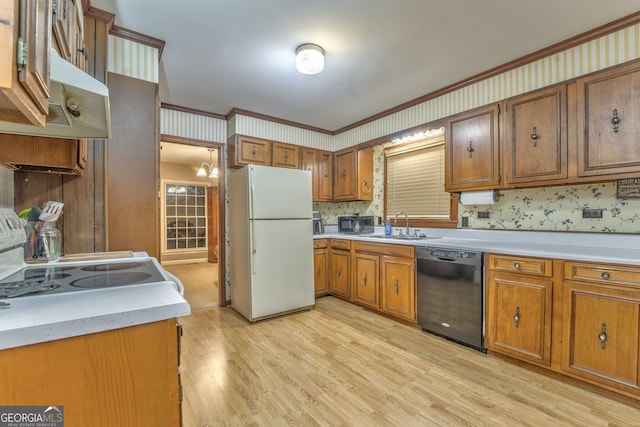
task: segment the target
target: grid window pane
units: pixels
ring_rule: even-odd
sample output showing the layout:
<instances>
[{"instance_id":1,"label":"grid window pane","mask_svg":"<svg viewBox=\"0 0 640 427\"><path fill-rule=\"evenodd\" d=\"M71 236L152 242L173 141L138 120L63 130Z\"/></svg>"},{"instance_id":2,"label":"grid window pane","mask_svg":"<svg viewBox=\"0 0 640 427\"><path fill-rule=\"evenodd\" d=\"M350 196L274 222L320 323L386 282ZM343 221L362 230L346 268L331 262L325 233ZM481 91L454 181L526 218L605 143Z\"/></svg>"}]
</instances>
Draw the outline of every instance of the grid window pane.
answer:
<instances>
[{"instance_id":1,"label":"grid window pane","mask_svg":"<svg viewBox=\"0 0 640 427\"><path fill-rule=\"evenodd\" d=\"M165 192L164 198L165 226L165 246L166 250L207 249L206 208L206 187L197 185L174 183L166 183L164 188Z\"/></svg>"}]
</instances>

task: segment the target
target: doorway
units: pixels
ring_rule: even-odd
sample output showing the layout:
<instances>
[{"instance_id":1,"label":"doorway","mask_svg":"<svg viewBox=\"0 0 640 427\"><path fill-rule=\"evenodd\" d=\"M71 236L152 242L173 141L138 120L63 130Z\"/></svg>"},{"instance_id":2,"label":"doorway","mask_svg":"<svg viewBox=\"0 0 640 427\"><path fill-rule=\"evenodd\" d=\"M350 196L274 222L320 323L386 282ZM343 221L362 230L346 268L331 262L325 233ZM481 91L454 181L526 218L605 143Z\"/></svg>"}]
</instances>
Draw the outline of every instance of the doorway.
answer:
<instances>
[{"instance_id":1,"label":"doorway","mask_svg":"<svg viewBox=\"0 0 640 427\"><path fill-rule=\"evenodd\" d=\"M224 171L220 164L220 155L222 144L163 136L161 140L160 169L160 246L161 250L160 261L165 269L179 278L185 287L185 298L194 310L225 305L224 278L224 264L221 269L219 261L224 259L219 244L220 225L221 211L220 194L224 194L224 189L220 190L220 183L224 182Z\"/></svg>"}]
</instances>

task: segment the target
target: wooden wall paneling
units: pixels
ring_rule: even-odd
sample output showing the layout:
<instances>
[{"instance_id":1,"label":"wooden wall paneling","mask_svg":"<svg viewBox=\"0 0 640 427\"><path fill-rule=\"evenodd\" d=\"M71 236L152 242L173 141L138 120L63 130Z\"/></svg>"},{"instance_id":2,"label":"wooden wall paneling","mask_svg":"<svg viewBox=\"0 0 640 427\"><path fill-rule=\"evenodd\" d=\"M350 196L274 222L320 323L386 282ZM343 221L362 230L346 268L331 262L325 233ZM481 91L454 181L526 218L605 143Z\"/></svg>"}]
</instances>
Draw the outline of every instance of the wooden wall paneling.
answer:
<instances>
[{"instance_id":1,"label":"wooden wall paneling","mask_svg":"<svg viewBox=\"0 0 640 427\"><path fill-rule=\"evenodd\" d=\"M109 72L108 79L111 106L112 136L106 144L106 171L107 249L113 251L124 250L145 251L151 256L159 258L158 184L159 180L159 135L157 131L157 84Z\"/></svg>"}]
</instances>

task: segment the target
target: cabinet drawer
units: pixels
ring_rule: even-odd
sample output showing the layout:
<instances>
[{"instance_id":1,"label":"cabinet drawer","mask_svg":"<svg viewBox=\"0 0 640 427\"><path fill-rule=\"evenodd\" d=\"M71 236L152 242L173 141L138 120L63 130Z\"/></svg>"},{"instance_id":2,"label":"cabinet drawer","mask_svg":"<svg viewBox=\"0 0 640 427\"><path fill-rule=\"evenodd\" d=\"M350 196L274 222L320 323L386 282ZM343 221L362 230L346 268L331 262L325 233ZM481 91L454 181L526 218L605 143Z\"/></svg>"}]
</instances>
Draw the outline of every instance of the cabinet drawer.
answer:
<instances>
[{"instance_id":1,"label":"cabinet drawer","mask_svg":"<svg viewBox=\"0 0 640 427\"><path fill-rule=\"evenodd\" d=\"M602 283L606 283L622 285L629 285L640 286L640 267L624 266L605 264L591 264L587 263L565 262L565 279Z\"/></svg>"},{"instance_id":2,"label":"cabinet drawer","mask_svg":"<svg viewBox=\"0 0 640 427\"><path fill-rule=\"evenodd\" d=\"M520 273L547 277L551 277L553 273L552 270L552 260L536 258L513 256L489 255L489 261L488 263L489 269L497 271L506 271L514 273Z\"/></svg>"},{"instance_id":3,"label":"cabinet drawer","mask_svg":"<svg viewBox=\"0 0 640 427\"><path fill-rule=\"evenodd\" d=\"M327 246L327 239L314 239L313 241L313 245L314 249L321 248L326 248Z\"/></svg>"},{"instance_id":4,"label":"cabinet drawer","mask_svg":"<svg viewBox=\"0 0 640 427\"><path fill-rule=\"evenodd\" d=\"M384 244L356 241L354 243L354 247L357 252L372 252L381 255L386 255L413 258L415 253L415 246L392 244Z\"/></svg>"},{"instance_id":5,"label":"cabinet drawer","mask_svg":"<svg viewBox=\"0 0 640 427\"><path fill-rule=\"evenodd\" d=\"M331 248L337 249L341 249L350 250L351 248L351 242L350 240L342 239L332 239L331 238L330 243Z\"/></svg>"}]
</instances>

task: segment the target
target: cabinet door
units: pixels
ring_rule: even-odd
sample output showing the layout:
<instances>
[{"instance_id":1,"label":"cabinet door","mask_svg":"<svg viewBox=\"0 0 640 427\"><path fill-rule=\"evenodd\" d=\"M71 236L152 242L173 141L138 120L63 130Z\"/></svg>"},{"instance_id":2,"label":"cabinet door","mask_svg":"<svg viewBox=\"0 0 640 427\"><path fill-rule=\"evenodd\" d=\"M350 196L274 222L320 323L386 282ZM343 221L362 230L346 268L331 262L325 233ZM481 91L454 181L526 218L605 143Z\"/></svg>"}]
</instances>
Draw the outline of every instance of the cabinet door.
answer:
<instances>
[{"instance_id":1,"label":"cabinet door","mask_svg":"<svg viewBox=\"0 0 640 427\"><path fill-rule=\"evenodd\" d=\"M567 372L586 379L615 388L638 393L640 386L639 376L640 368L640 293L637 289L603 286L569 282L564 282L563 287L563 325L562 368Z\"/></svg>"},{"instance_id":2,"label":"cabinet door","mask_svg":"<svg viewBox=\"0 0 640 427\"><path fill-rule=\"evenodd\" d=\"M548 366L550 365L551 349L552 291L553 282L548 279L542 279L532 278L525 275L508 275L490 272L487 287L486 323L487 329L485 344L489 349L528 361Z\"/></svg>"},{"instance_id":3,"label":"cabinet door","mask_svg":"<svg viewBox=\"0 0 640 427\"><path fill-rule=\"evenodd\" d=\"M498 125L499 105L494 105L473 110L445 118L445 190L451 192L481 189L488 189L497 188L500 182L499 163L499 134Z\"/></svg>"},{"instance_id":4,"label":"cabinet door","mask_svg":"<svg viewBox=\"0 0 640 427\"><path fill-rule=\"evenodd\" d=\"M373 200L373 147L368 148L357 151L357 163L355 172L356 176L356 183L355 181L357 197L358 200Z\"/></svg>"},{"instance_id":5,"label":"cabinet door","mask_svg":"<svg viewBox=\"0 0 640 427\"><path fill-rule=\"evenodd\" d=\"M362 254L356 253L354 259L353 296L353 300L360 303L376 309L380 309L379 286L379 282L378 278L379 270L379 256L368 254Z\"/></svg>"},{"instance_id":6,"label":"cabinet door","mask_svg":"<svg viewBox=\"0 0 640 427\"><path fill-rule=\"evenodd\" d=\"M318 156L319 158L318 150L311 148L302 147L300 150L300 168L304 170L312 171L312 200L317 202L318 198L319 189L318 168Z\"/></svg>"},{"instance_id":7,"label":"cabinet door","mask_svg":"<svg viewBox=\"0 0 640 427\"><path fill-rule=\"evenodd\" d=\"M317 201L331 201L333 198L333 153L325 151L319 151L318 156L317 168L318 174L318 190Z\"/></svg>"},{"instance_id":8,"label":"cabinet door","mask_svg":"<svg viewBox=\"0 0 640 427\"><path fill-rule=\"evenodd\" d=\"M354 189L355 175L354 177L356 156L356 149L334 154L334 200L344 200L355 199L356 195Z\"/></svg>"},{"instance_id":9,"label":"cabinet door","mask_svg":"<svg viewBox=\"0 0 640 427\"><path fill-rule=\"evenodd\" d=\"M299 167L299 160L298 147L293 145L281 143L274 142L272 145L273 157L272 162L272 166L279 167L298 169Z\"/></svg>"},{"instance_id":10,"label":"cabinet door","mask_svg":"<svg viewBox=\"0 0 640 427\"><path fill-rule=\"evenodd\" d=\"M73 57L72 53L73 43L72 27L73 27L76 11L75 0L56 0L53 9L53 34L55 38L60 56L66 60L71 62Z\"/></svg>"},{"instance_id":11,"label":"cabinet door","mask_svg":"<svg viewBox=\"0 0 640 427\"><path fill-rule=\"evenodd\" d=\"M314 277L315 297L327 294L329 291L327 273L327 249L314 249Z\"/></svg>"},{"instance_id":12,"label":"cabinet door","mask_svg":"<svg viewBox=\"0 0 640 427\"><path fill-rule=\"evenodd\" d=\"M256 139L258 138L239 137L236 142L236 151L235 166L240 166L250 164L254 164L270 166L271 164L271 142L266 140Z\"/></svg>"},{"instance_id":13,"label":"cabinet door","mask_svg":"<svg viewBox=\"0 0 640 427\"><path fill-rule=\"evenodd\" d=\"M2 2L0 7L0 58L0 114L4 121L44 126L48 109L49 86L50 36L51 13L49 0L11 0ZM18 37L22 37L27 47L25 58L21 53L18 42Z\"/></svg>"},{"instance_id":14,"label":"cabinet door","mask_svg":"<svg viewBox=\"0 0 640 427\"><path fill-rule=\"evenodd\" d=\"M505 153L505 161L507 169L507 183L535 182L567 178L567 146L566 105L566 86L562 85L510 99L507 103L506 111L507 117Z\"/></svg>"},{"instance_id":15,"label":"cabinet door","mask_svg":"<svg viewBox=\"0 0 640 427\"><path fill-rule=\"evenodd\" d=\"M48 114L49 85L50 81L49 70L51 37L50 36L51 14L51 6L49 0L21 0L21 12L26 13L21 18L20 33L27 46L27 63L19 68L18 79L42 113Z\"/></svg>"},{"instance_id":16,"label":"cabinet door","mask_svg":"<svg viewBox=\"0 0 640 427\"><path fill-rule=\"evenodd\" d=\"M332 250L331 255L332 273L330 286L332 294L344 297L345 298L349 298L350 278L350 252L339 250Z\"/></svg>"},{"instance_id":17,"label":"cabinet door","mask_svg":"<svg viewBox=\"0 0 640 427\"><path fill-rule=\"evenodd\" d=\"M640 63L636 63L602 72L577 80L578 136L578 176L590 176L625 173L637 173L640 167L640 146L637 142L637 137L640 132L640 104L637 100L640 95Z\"/></svg>"},{"instance_id":18,"label":"cabinet door","mask_svg":"<svg viewBox=\"0 0 640 427\"><path fill-rule=\"evenodd\" d=\"M384 256L381 259L381 290L382 294L381 301L382 311L397 317L412 321L416 320L415 299L415 271L413 259Z\"/></svg>"}]
</instances>

